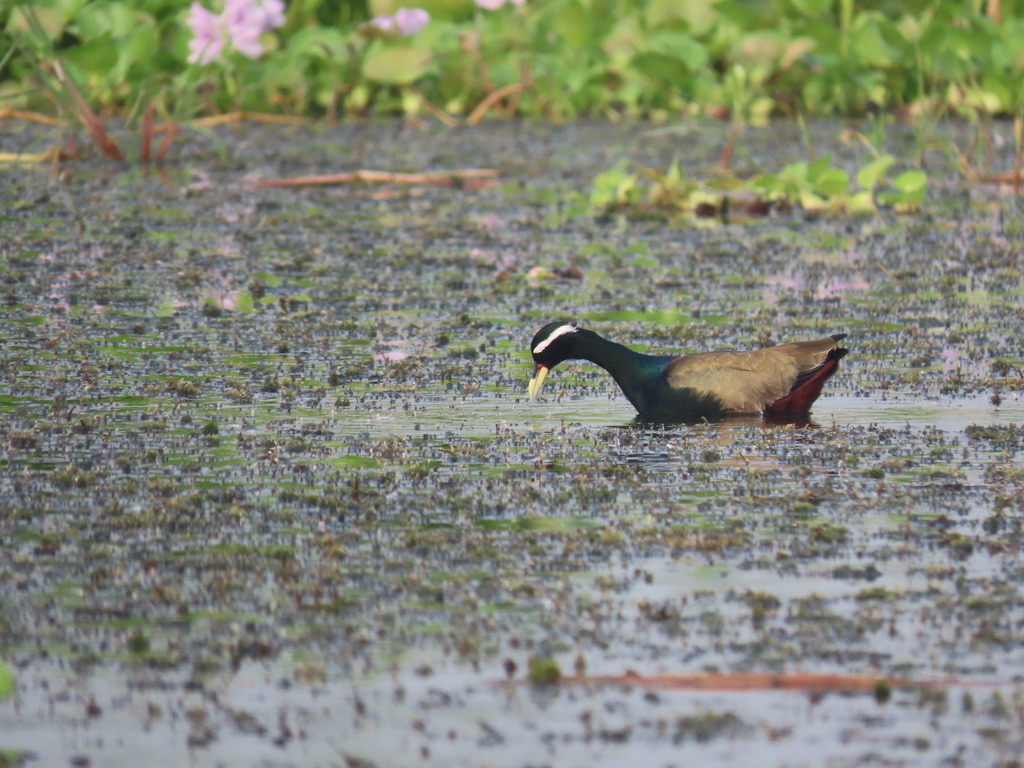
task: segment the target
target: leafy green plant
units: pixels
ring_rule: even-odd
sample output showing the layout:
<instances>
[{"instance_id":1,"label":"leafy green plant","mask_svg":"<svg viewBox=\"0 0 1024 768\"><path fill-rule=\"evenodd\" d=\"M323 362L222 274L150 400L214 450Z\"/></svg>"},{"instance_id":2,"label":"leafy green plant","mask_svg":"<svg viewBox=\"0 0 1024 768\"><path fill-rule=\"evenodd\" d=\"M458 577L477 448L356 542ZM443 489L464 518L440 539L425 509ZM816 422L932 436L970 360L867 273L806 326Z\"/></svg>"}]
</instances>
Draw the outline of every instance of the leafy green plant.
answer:
<instances>
[{"instance_id":1,"label":"leafy green plant","mask_svg":"<svg viewBox=\"0 0 1024 768\"><path fill-rule=\"evenodd\" d=\"M993 116L1024 113L1024 56L1024 22L1004 3L922 0L906 5L857 4L852 0L780 0L683 3L672 0L527 0L520 4L495 0L421 0L431 20L415 32L376 26L371 18L398 18L398 0L290 2L283 26L260 37L261 57L234 54L194 67L192 13L176 0L17 0L0 8L0 68L0 108L69 113L71 83L98 117L122 113L139 122L150 106L166 120L237 111L268 111L296 115L431 114L446 122L475 122L490 114L564 120L584 117L670 119L682 116L708 116L729 123L734 139L741 126L764 122L769 116L873 113L877 116L868 139L875 144L892 112L926 121L951 112L981 124ZM47 73L59 61L65 78ZM826 183L808 178L805 186Z\"/></svg>"},{"instance_id":2,"label":"leafy green plant","mask_svg":"<svg viewBox=\"0 0 1024 768\"><path fill-rule=\"evenodd\" d=\"M664 215L678 214L697 217L716 216L724 217L738 208L747 215L764 215L771 207L788 208L796 206L807 212L821 212L836 215L868 215L875 212L879 202L899 211L917 210L926 195L927 174L918 170L905 171L889 181L891 188L881 189L896 161L890 154L876 157L860 168L852 179L846 171L833 165L828 155L811 162L794 162L775 172L742 179L728 172L722 172L702 181L687 179L678 163L673 163L665 173L645 168L631 173L622 164L594 178L590 199L592 207L600 213L624 212L630 215L645 215L657 208Z\"/></svg>"}]
</instances>

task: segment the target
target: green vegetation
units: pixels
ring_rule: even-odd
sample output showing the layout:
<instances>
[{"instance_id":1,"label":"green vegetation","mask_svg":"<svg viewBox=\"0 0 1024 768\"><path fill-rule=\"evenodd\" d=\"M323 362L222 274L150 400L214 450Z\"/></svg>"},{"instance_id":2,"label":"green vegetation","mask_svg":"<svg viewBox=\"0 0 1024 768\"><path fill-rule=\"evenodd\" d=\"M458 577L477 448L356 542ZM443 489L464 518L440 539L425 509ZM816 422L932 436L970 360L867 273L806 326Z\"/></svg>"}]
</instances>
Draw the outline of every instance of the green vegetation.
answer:
<instances>
[{"instance_id":1,"label":"green vegetation","mask_svg":"<svg viewBox=\"0 0 1024 768\"><path fill-rule=\"evenodd\" d=\"M701 182L687 180L681 168L674 162L664 174L650 168L631 173L619 166L595 177L590 200L593 207L602 214L618 212L645 218L658 214L669 215L680 213L698 218L766 215L771 208L788 209L797 206L808 212L819 213L865 215L874 213L880 203L902 211L916 210L924 200L927 176L923 171L913 169L902 172L890 181L891 190L875 192L896 160L893 156L886 154L877 157L862 167L852 181L847 172L833 165L830 156L825 155L810 163L802 161L789 164L779 171L741 179L725 169Z\"/></svg>"},{"instance_id":2,"label":"green vegetation","mask_svg":"<svg viewBox=\"0 0 1024 768\"><path fill-rule=\"evenodd\" d=\"M1024 109L1021 2L914 1L909 3L791 0L684 3L673 0L533 0L521 4L456 0L423 0L428 16L374 24L371 18L398 12L398 0L289 2L281 14L270 1L245 0L263 13L258 37L230 38L223 51L211 26L222 5L207 0L208 11L192 12L182 0L23 0L0 7L0 107L52 112L55 103L74 108L73 87L103 113L125 112L140 118L149 103L166 116L193 116L245 110L297 115L414 114L478 119L493 109L498 115L564 120L587 116L661 119L679 115L702 115L752 123L773 115L861 114L877 108L919 117L1017 115ZM203 28L216 45L195 42Z\"/></svg>"},{"instance_id":3,"label":"green vegetation","mask_svg":"<svg viewBox=\"0 0 1024 768\"><path fill-rule=\"evenodd\" d=\"M561 672L559 666L555 660L549 657L535 657L530 659L527 677L530 683L534 685L552 685L558 683L561 678Z\"/></svg>"},{"instance_id":4,"label":"green vegetation","mask_svg":"<svg viewBox=\"0 0 1024 768\"><path fill-rule=\"evenodd\" d=\"M15 688L15 684L13 675L7 666L0 659L0 701L13 695Z\"/></svg>"}]
</instances>

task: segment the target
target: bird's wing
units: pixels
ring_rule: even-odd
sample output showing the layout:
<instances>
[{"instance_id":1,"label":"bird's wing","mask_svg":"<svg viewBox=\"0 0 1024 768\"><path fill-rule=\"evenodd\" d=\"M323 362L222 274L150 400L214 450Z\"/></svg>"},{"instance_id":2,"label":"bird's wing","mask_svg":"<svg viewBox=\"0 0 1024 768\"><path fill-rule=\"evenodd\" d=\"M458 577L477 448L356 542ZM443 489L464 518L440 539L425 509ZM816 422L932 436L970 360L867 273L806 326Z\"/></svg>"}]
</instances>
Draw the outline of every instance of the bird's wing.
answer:
<instances>
[{"instance_id":1,"label":"bird's wing","mask_svg":"<svg viewBox=\"0 0 1024 768\"><path fill-rule=\"evenodd\" d=\"M832 337L813 341L793 343L746 352L727 351L700 353L677 358L665 368L665 382L673 389L687 388L718 397L727 410L737 412L760 412L767 406L789 393L794 386L824 362L830 350L837 346Z\"/></svg>"}]
</instances>

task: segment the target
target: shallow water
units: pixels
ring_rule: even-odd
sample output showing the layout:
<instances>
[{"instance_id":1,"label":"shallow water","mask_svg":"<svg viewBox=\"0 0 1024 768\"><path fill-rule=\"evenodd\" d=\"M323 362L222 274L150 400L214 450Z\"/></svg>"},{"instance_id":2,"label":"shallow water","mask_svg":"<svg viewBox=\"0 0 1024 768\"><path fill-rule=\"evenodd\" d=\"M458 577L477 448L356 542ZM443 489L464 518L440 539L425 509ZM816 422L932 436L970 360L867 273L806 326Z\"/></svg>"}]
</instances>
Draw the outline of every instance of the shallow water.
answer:
<instances>
[{"instance_id":1,"label":"shallow water","mask_svg":"<svg viewBox=\"0 0 1024 768\"><path fill-rule=\"evenodd\" d=\"M662 169L676 157L698 178L721 156L715 127L674 133L638 126L488 126L470 131L414 131L398 125L269 129L241 124L216 137L183 137L176 163L161 176L82 160L61 180L29 168L4 188L0 379L0 656L16 676L18 694L0 705L0 748L35 754L39 764L344 765L348 756L380 765L684 764L865 765L1004 764L1021 753L1024 601L1021 597L1024 421L1019 210L1007 196L979 186L936 185L923 213L855 220L789 217L699 228L678 220L596 219L586 203L592 177L621 159ZM851 351L806 424L768 424L750 417L692 426L643 426L603 370L570 363L551 373L543 402L527 403L528 340L545 321L571 316L644 351L744 348L844 331ZM588 673L813 672L944 683L934 688L897 688L888 704L867 693L641 691L605 685L534 688L523 681L529 657L550 655L568 675L580 660ZM349 165L414 169L482 164L500 169L496 189L249 189L245 179ZM787 125L745 134L736 162L749 170L802 157L802 136ZM837 142L838 124L813 124L813 138L853 171L864 148ZM571 264L580 278L535 277ZM956 179L936 155L928 173Z\"/></svg>"}]
</instances>

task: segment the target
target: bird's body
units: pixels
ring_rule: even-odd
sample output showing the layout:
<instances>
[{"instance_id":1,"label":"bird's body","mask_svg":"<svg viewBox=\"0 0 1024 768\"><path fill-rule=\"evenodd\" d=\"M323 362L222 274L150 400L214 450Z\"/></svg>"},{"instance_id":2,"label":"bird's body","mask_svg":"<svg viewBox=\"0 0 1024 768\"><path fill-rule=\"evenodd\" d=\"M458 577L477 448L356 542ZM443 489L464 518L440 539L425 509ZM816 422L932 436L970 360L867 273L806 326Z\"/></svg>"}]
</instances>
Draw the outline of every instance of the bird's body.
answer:
<instances>
[{"instance_id":1,"label":"bird's body","mask_svg":"<svg viewBox=\"0 0 1024 768\"><path fill-rule=\"evenodd\" d=\"M642 354L571 324L551 323L542 328L533 339L531 350L535 364L535 374L530 383L530 397L534 400L549 369L567 359L587 359L608 371L644 420L663 422L695 421L704 418L718 418L731 414L805 414L820 394L823 383L835 373L839 361L848 351L837 344L846 334L838 334L818 340L786 344L752 351L719 351L680 356Z\"/></svg>"}]
</instances>

